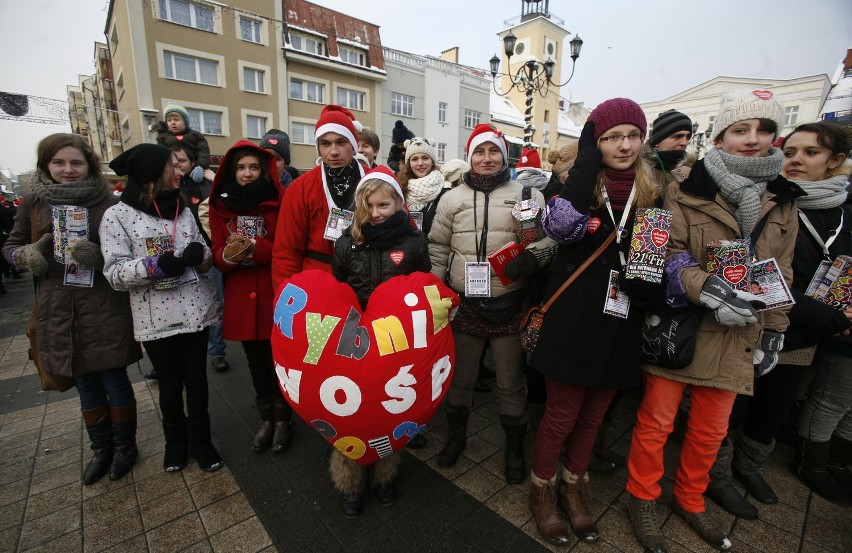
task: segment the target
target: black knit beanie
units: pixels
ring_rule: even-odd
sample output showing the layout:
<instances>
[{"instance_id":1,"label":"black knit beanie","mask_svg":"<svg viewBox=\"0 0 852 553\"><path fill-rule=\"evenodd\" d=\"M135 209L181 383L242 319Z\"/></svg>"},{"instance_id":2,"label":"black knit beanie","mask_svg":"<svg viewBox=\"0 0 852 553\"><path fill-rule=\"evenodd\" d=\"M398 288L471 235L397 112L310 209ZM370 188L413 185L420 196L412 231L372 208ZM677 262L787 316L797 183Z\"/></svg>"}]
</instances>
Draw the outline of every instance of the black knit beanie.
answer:
<instances>
[{"instance_id":1,"label":"black knit beanie","mask_svg":"<svg viewBox=\"0 0 852 553\"><path fill-rule=\"evenodd\" d=\"M678 111L672 109L662 113L653 121L648 143L652 148L668 137L680 131L688 131L691 135L692 131L692 122L688 116Z\"/></svg>"},{"instance_id":2,"label":"black knit beanie","mask_svg":"<svg viewBox=\"0 0 852 553\"><path fill-rule=\"evenodd\" d=\"M410 139L415 137L414 133L411 132L404 124L402 120L397 120L394 127L392 131L392 140L394 144L402 144L405 140Z\"/></svg>"},{"instance_id":3,"label":"black knit beanie","mask_svg":"<svg viewBox=\"0 0 852 553\"><path fill-rule=\"evenodd\" d=\"M155 181L161 176L172 155L172 151L163 146L147 143L141 143L124 152L109 163L109 167L119 176L128 175L128 182L133 182L139 187Z\"/></svg>"},{"instance_id":4,"label":"black knit beanie","mask_svg":"<svg viewBox=\"0 0 852 553\"><path fill-rule=\"evenodd\" d=\"M290 140L288 134L278 129L270 129L262 138L259 146L264 149L272 150L278 153L284 160L287 165L289 165L291 161L290 148Z\"/></svg>"}]
</instances>

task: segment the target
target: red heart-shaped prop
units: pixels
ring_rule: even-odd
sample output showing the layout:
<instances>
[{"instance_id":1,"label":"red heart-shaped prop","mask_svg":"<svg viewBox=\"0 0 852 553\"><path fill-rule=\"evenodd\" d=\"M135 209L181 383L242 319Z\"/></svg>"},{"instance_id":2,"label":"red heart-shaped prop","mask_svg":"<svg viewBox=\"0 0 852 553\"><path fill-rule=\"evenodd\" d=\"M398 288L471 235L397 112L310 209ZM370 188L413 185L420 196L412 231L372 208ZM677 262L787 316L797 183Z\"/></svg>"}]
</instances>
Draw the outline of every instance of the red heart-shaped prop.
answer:
<instances>
[{"instance_id":1,"label":"red heart-shaped prop","mask_svg":"<svg viewBox=\"0 0 852 553\"><path fill-rule=\"evenodd\" d=\"M737 265L733 266L729 266L724 268L722 273L724 278L729 282L733 284L737 284L745 278L747 274L747 267L743 265Z\"/></svg>"},{"instance_id":2,"label":"red heart-shaped prop","mask_svg":"<svg viewBox=\"0 0 852 553\"><path fill-rule=\"evenodd\" d=\"M369 299L366 312L362 312L353 289L324 271L308 270L297 274L283 283L277 292L271 341L278 379L284 395L295 411L343 454L362 465L369 465L401 448L427 424L438 408L450 385L455 361L454 341L447 314L459 303L458 295L432 274L419 272L393 278L378 286Z\"/></svg>"},{"instance_id":3,"label":"red heart-shaped prop","mask_svg":"<svg viewBox=\"0 0 852 553\"><path fill-rule=\"evenodd\" d=\"M668 242L669 236L669 232L665 230L656 228L651 230L651 239L655 246L660 247L664 246Z\"/></svg>"},{"instance_id":4,"label":"red heart-shaped prop","mask_svg":"<svg viewBox=\"0 0 852 553\"><path fill-rule=\"evenodd\" d=\"M752 93L753 94L759 98L763 100L767 100L773 97L773 93L771 91L767 90L753 90Z\"/></svg>"},{"instance_id":5,"label":"red heart-shaped prop","mask_svg":"<svg viewBox=\"0 0 852 553\"><path fill-rule=\"evenodd\" d=\"M601 219L597 217L593 217L588 220L587 227L587 232L590 234L594 234L596 230L600 227L601 223Z\"/></svg>"}]
</instances>

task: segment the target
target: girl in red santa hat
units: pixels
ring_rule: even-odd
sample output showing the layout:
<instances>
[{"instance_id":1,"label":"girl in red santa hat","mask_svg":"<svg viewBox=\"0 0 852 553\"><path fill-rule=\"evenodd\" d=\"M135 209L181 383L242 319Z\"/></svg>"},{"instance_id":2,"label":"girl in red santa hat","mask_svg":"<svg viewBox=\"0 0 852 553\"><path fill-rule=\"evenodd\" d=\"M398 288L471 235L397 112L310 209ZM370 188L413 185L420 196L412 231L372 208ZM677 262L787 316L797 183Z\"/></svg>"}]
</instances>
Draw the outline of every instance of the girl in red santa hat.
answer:
<instances>
[{"instance_id":1,"label":"girl in red santa hat","mask_svg":"<svg viewBox=\"0 0 852 553\"><path fill-rule=\"evenodd\" d=\"M378 285L394 277L418 271L427 272L431 270L427 239L413 224L405 205L402 189L389 168L380 166L370 171L358 184L355 193L355 209L352 223L336 241L332 266L334 275L338 280L348 283L355 291L362 309L366 308L369 297ZM366 468L351 460L335 448L330 459L330 472L335 488L343 495L342 510L347 519L361 515L363 498L366 485ZM400 460L397 452L376 462L373 471L373 487L380 503L386 507L396 502L395 480Z\"/></svg>"}]
</instances>

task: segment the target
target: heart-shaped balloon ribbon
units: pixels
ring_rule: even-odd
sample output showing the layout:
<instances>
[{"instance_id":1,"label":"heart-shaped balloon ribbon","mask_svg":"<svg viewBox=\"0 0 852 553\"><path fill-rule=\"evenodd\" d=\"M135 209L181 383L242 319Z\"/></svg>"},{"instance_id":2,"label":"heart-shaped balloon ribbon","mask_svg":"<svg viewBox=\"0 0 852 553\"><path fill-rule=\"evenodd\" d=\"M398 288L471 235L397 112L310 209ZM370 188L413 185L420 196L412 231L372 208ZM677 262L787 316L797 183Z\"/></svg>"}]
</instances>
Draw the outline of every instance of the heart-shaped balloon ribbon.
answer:
<instances>
[{"instance_id":1,"label":"heart-shaped balloon ribbon","mask_svg":"<svg viewBox=\"0 0 852 553\"><path fill-rule=\"evenodd\" d=\"M362 465L369 465L401 448L427 424L438 408L450 385L455 361L455 345L447 314L459 304L459 296L432 274L419 272L393 278L379 285L370 297L366 311L362 311L353 289L324 271L308 270L297 274L283 283L277 292L271 341L278 379L285 397L297 413L343 454Z\"/></svg>"}]
</instances>

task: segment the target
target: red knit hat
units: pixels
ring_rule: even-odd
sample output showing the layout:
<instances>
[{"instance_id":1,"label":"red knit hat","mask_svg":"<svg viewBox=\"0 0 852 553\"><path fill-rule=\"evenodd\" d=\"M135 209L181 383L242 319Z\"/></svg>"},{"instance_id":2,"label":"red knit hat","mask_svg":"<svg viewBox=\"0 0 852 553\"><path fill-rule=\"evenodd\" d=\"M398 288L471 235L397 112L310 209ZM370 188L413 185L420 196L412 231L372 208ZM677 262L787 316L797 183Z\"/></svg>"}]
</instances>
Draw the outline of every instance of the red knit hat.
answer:
<instances>
[{"instance_id":1,"label":"red knit hat","mask_svg":"<svg viewBox=\"0 0 852 553\"><path fill-rule=\"evenodd\" d=\"M476 147L486 142L491 142L498 146L502 153L504 161L504 167L508 162L508 144L503 133L493 125L488 123L481 123L474 128L468 140L466 147L466 154L468 163L470 163L471 154Z\"/></svg>"},{"instance_id":2,"label":"red knit hat","mask_svg":"<svg viewBox=\"0 0 852 553\"><path fill-rule=\"evenodd\" d=\"M623 124L629 124L634 125L639 128L642 135L645 136L647 129L647 121L644 113L638 104L630 99L622 98L613 98L598 105L589 115L588 120L594 122L594 138L596 140L607 131L616 126Z\"/></svg>"},{"instance_id":3,"label":"red knit hat","mask_svg":"<svg viewBox=\"0 0 852 553\"><path fill-rule=\"evenodd\" d=\"M538 151L534 149L524 149L521 157L516 167L517 169L526 168L532 168L541 169L541 160Z\"/></svg>"},{"instance_id":4,"label":"red knit hat","mask_svg":"<svg viewBox=\"0 0 852 553\"><path fill-rule=\"evenodd\" d=\"M356 188L356 194L358 188L367 181L374 179L381 180L391 185L403 201L405 201L405 197L393 171L388 167L383 165L379 165L368 171L360 180Z\"/></svg>"},{"instance_id":5,"label":"red knit hat","mask_svg":"<svg viewBox=\"0 0 852 553\"><path fill-rule=\"evenodd\" d=\"M356 153L359 149L358 140L358 133L362 128L361 124L355 120L354 115L347 109L338 105L327 105L323 109L315 126L315 142L319 140L321 136L330 132L336 133L347 138Z\"/></svg>"}]
</instances>

